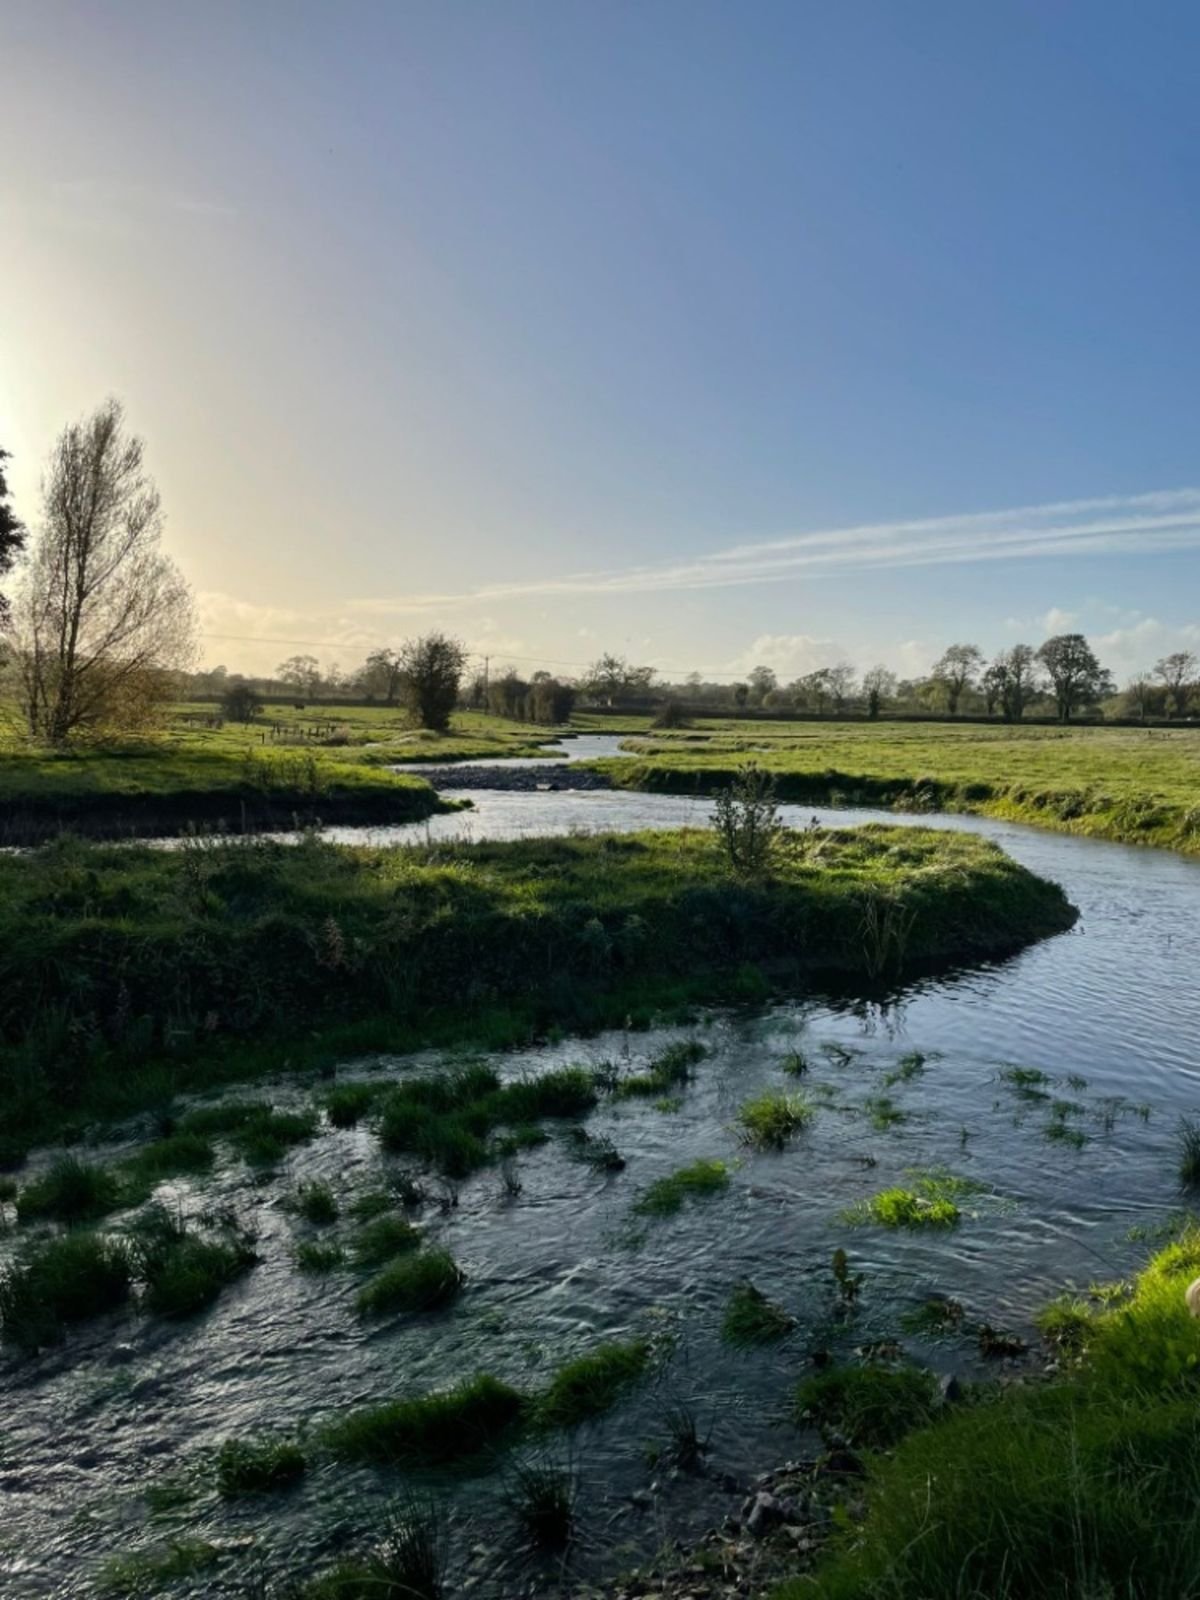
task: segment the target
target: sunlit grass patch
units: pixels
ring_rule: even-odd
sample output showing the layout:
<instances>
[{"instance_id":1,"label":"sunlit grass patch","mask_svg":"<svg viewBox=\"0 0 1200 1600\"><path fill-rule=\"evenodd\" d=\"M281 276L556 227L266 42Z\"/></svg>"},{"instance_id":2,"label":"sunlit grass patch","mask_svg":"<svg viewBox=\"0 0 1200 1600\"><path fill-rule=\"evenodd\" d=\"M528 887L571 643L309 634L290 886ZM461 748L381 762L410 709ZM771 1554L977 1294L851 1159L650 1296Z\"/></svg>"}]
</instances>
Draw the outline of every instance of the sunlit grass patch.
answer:
<instances>
[{"instance_id":1,"label":"sunlit grass patch","mask_svg":"<svg viewBox=\"0 0 1200 1600\"><path fill-rule=\"evenodd\" d=\"M488 1374L482 1374L450 1390L386 1403L351 1412L326 1427L322 1436L331 1452L340 1459L427 1466L446 1465L502 1445L528 1413L529 1399L519 1391Z\"/></svg>"},{"instance_id":2,"label":"sunlit grass patch","mask_svg":"<svg viewBox=\"0 0 1200 1600\"><path fill-rule=\"evenodd\" d=\"M688 1199L709 1197L726 1189L730 1180L728 1166L718 1159L701 1159L653 1182L636 1202L633 1209L637 1215L656 1217L672 1215L679 1211Z\"/></svg>"},{"instance_id":3,"label":"sunlit grass patch","mask_svg":"<svg viewBox=\"0 0 1200 1600\"><path fill-rule=\"evenodd\" d=\"M927 1170L911 1169L907 1174L913 1186L889 1188L849 1209L844 1219L853 1223L872 1222L885 1227L952 1227L957 1225L962 1215L958 1200L983 1192L985 1185L940 1168Z\"/></svg>"},{"instance_id":4,"label":"sunlit grass patch","mask_svg":"<svg viewBox=\"0 0 1200 1600\"><path fill-rule=\"evenodd\" d=\"M768 1092L742 1104L737 1115L744 1141L760 1149L782 1149L793 1135L809 1123L814 1115L813 1106L800 1095Z\"/></svg>"},{"instance_id":5,"label":"sunlit grass patch","mask_svg":"<svg viewBox=\"0 0 1200 1600\"><path fill-rule=\"evenodd\" d=\"M795 1319L769 1299L747 1279L735 1286L730 1295L722 1325L722 1338L731 1345L744 1347L774 1342L784 1337L795 1328Z\"/></svg>"},{"instance_id":6,"label":"sunlit grass patch","mask_svg":"<svg viewBox=\"0 0 1200 1600\"><path fill-rule=\"evenodd\" d=\"M626 1343L609 1343L560 1367L537 1402L537 1415L544 1425L554 1427L574 1427L610 1411L626 1393L646 1375L653 1351L647 1339L637 1339Z\"/></svg>"},{"instance_id":7,"label":"sunlit grass patch","mask_svg":"<svg viewBox=\"0 0 1200 1600\"><path fill-rule=\"evenodd\" d=\"M364 1285L357 1296L356 1304L359 1315L379 1315L392 1312L417 1313L430 1311L446 1305L457 1296L464 1281L464 1275L450 1253L443 1249L432 1249L401 1256L387 1263L379 1273Z\"/></svg>"}]
</instances>

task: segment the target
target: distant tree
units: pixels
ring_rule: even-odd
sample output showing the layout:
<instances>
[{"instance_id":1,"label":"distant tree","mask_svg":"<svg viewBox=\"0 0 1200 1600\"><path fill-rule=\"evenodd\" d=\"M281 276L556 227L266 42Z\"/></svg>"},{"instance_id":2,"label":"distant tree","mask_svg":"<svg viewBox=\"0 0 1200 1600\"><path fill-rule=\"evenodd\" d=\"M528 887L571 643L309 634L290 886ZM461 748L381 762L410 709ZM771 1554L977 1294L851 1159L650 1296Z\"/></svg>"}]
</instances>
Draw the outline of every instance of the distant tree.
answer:
<instances>
[{"instance_id":1,"label":"distant tree","mask_svg":"<svg viewBox=\"0 0 1200 1600\"><path fill-rule=\"evenodd\" d=\"M815 670L797 680L792 687L796 700L807 709L816 711L818 715L824 715L833 698L833 686L831 680L831 669L824 667Z\"/></svg>"},{"instance_id":2,"label":"distant tree","mask_svg":"<svg viewBox=\"0 0 1200 1600\"><path fill-rule=\"evenodd\" d=\"M546 672L535 674L527 699L532 720L540 724L561 725L569 721L575 704L576 690L572 684L563 683Z\"/></svg>"},{"instance_id":3,"label":"distant tree","mask_svg":"<svg viewBox=\"0 0 1200 1600\"><path fill-rule=\"evenodd\" d=\"M194 649L195 615L190 590L175 565L160 550L163 517L159 495L145 469L143 441L127 433L121 404L111 399L90 416L64 429L53 449L46 474L42 522L14 617L14 637L25 711L32 734L59 745L80 734L105 729L126 731L142 725L170 695L174 674L188 666Z\"/></svg>"},{"instance_id":4,"label":"distant tree","mask_svg":"<svg viewBox=\"0 0 1200 1600\"><path fill-rule=\"evenodd\" d=\"M843 661L834 664L826 670L826 679L835 711L840 714L854 694L855 673L852 664Z\"/></svg>"},{"instance_id":5,"label":"distant tree","mask_svg":"<svg viewBox=\"0 0 1200 1600\"><path fill-rule=\"evenodd\" d=\"M1155 677L1161 681L1167 693L1174 715L1181 717L1187 714L1188 703L1194 690L1198 658L1191 651L1181 650L1170 653L1155 663L1153 670Z\"/></svg>"},{"instance_id":6,"label":"distant tree","mask_svg":"<svg viewBox=\"0 0 1200 1600\"><path fill-rule=\"evenodd\" d=\"M885 701L895 696L897 687L895 675L880 664L868 670L863 677L862 688L866 701L868 715L872 720L877 719Z\"/></svg>"},{"instance_id":7,"label":"distant tree","mask_svg":"<svg viewBox=\"0 0 1200 1600\"><path fill-rule=\"evenodd\" d=\"M1019 644L997 656L983 674L981 684L989 716L998 704L1005 720L1009 722L1020 721L1028 704L1037 691L1037 657L1031 646Z\"/></svg>"},{"instance_id":8,"label":"distant tree","mask_svg":"<svg viewBox=\"0 0 1200 1600\"><path fill-rule=\"evenodd\" d=\"M25 544L26 530L16 515L10 503L10 492L6 480L4 462L11 459L10 453L0 447L0 577L12 570ZM0 629L4 628L11 613L10 603L4 594L0 591Z\"/></svg>"},{"instance_id":9,"label":"distant tree","mask_svg":"<svg viewBox=\"0 0 1200 1600\"><path fill-rule=\"evenodd\" d=\"M320 686L321 676L319 661L313 655L294 655L281 663L276 670L276 679L286 685L297 693L309 697L315 695Z\"/></svg>"},{"instance_id":10,"label":"distant tree","mask_svg":"<svg viewBox=\"0 0 1200 1600\"><path fill-rule=\"evenodd\" d=\"M992 716L998 705L1002 705L1004 688L1007 682L1007 670L1002 657L997 657L984 671L980 680L980 689L984 697L986 714Z\"/></svg>"},{"instance_id":11,"label":"distant tree","mask_svg":"<svg viewBox=\"0 0 1200 1600\"><path fill-rule=\"evenodd\" d=\"M749 700L756 705L762 705L767 695L777 688L777 678L775 672L767 666L757 666L751 670L748 676Z\"/></svg>"},{"instance_id":12,"label":"distant tree","mask_svg":"<svg viewBox=\"0 0 1200 1600\"><path fill-rule=\"evenodd\" d=\"M446 635L435 632L405 643L401 652L405 702L420 726L444 732L449 726L452 713L457 702L460 681L466 664L466 651L461 642Z\"/></svg>"},{"instance_id":13,"label":"distant tree","mask_svg":"<svg viewBox=\"0 0 1200 1600\"><path fill-rule=\"evenodd\" d=\"M734 704L739 709L744 709L747 704L750 693L749 685L739 681L731 686L731 693Z\"/></svg>"},{"instance_id":14,"label":"distant tree","mask_svg":"<svg viewBox=\"0 0 1200 1600\"><path fill-rule=\"evenodd\" d=\"M1059 720L1065 724L1080 707L1093 704L1112 689L1111 676L1100 664L1084 636L1075 633L1054 636L1043 643L1036 654L1050 678Z\"/></svg>"},{"instance_id":15,"label":"distant tree","mask_svg":"<svg viewBox=\"0 0 1200 1600\"><path fill-rule=\"evenodd\" d=\"M952 715L957 715L962 695L972 686L983 663L983 655L979 648L972 644L960 643L951 645L933 667L932 676L942 687L948 712Z\"/></svg>"},{"instance_id":16,"label":"distant tree","mask_svg":"<svg viewBox=\"0 0 1200 1600\"><path fill-rule=\"evenodd\" d=\"M387 706L395 706L401 690L403 681L403 673L399 652L383 647L370 652L360 674L360 681L364 694L373 699L380 700Z\"/></svg>"},{"instance_id":17,"label":"distant tree","mask_svg":"<svg viewBox=\"0 0 1200 1600\"><path fill-rule=\"evenodd\" d=\"M594 663L585 674L580 686L587 698L612 706L623 700L644 697L650 689L656 674L654 668L633 666L622 658L611 654L605 654Z\"/></svg>"},{"instance_id":18,"label":"distant tree","mask_svg":"<svg viewBox=\"0 0 1200 1600\"><path fill-rule=\"evenodd\" d=\"M668 699L652 722L651 727L656 730L666 730L685 729L693 726L685 706L678 700Z\"/></svg>"},{"instance_id":19,"label":"distant tree","mask_svg":"<svg viewBox=\"0 0 1200 1600\"><path fill-rule=\"evenodd\" d=\"M255 690L248 683L235 683L227 688L221 698L221 706L224 717L232 722L251 723L262 709L262 702Z\"/></svg>"},{"instance_id":20,"label":"distant tree","mask_svg":"<svg viewBox=\"0 0 1200 1600\"><path fill-rule=\"evenodd\" d=\"M1122 710L1125 715L1132 716L1144 721L1147 716L1153 713L1155 700L1162 692L1145 673L1140 673L1133 676L1128 682L1123 692Z\"/></svg>"},{"instance_id":21,"label":"distant tree","mask_svg":"<svg viewBox=\"0 0 1200 1600\"><path fill-rule=\"evenodd\" d=\"M529 713L528 704L532 686L512 670L492 680L488 687L488 708L493 714L517 720L526 720Z\"/></svg>"}]
</instances>

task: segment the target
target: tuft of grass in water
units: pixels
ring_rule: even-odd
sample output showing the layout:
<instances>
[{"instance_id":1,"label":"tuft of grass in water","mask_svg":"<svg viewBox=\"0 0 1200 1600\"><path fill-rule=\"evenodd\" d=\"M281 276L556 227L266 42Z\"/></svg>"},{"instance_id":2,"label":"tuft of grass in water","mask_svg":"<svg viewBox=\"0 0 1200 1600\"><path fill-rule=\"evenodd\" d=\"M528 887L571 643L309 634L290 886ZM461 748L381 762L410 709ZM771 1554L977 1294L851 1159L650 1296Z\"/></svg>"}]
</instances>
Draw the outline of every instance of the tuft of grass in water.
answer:
<instances>
[{"instance_id":1,"label":"tuft of grass in water","mask_svg":"<svg viewBox=\"0 0 1200 1600\"><path fill-rule=\"evenodd\" d=\"M28 1354L62 1341L67 1325L93 1317L124 1303L130 1292L132 1273L129 1253L123 1241L88 1232L76 1232L23 1248L0 1278L0 1332L5 1342Z\"/></svg>"},{"instance_id":2,"label":"tuft of grass in water","mask_svg":"<svg viewBox=\"0 0 1200 1600\"><path fill-rule=\"evenodd\" d=\"M940 1335L956 1331L961 1327L965 1314L964 1308L959 1301L943 1296L931 1296L920 1305L904 1313L900 1320L902 1329L908 1333L915 1334Z\"/></svg>"},{"instance_id":3,"label":"tuft of grass in water","mask_svg":"<svg viewBox=\"0 0 1200 1600\"><path fill-rule=\"evenodd\" d=\"M562 1068L511 1083L500 1094L501 1119L508 1125L533 1123L542 1118L561 1118L577 1116L593 1108L597 1100L597 1090L593 1074L586 1068L576 1066Z\"/></svg>"},{"instance_id":4,"label":"tuft of grass in water","mask_svg":"<svg viewBox=\"0 0 1200 1600\"><path fill-rule=\"evenodd\" d=\"M614 1090L618 1098L653 1098L669 1097L669 1091L682 1087L690 1080L692 1068L708 1054L706 1046L698 1040L684 1040L670 1045L653 1058L645 1070L621 1079Z\"/></svg>"},{"instance_id":5,"label":"tuft of grass in water","mask_svg":"<svg viewBox=\"0 0 1200 1600\"><path fill-rule=\"evenodd\" d=\"M572 1471L549 1462L526 1462L515 1465L507 1499L510 1510L527 1543L538 1550L562 1550L571 1540L575 1517L576 1483Z\"/></svg>"},{"instance_id":6,"label":"tuft of grass in water","mask_svg":"<svg viewBox=\"0 0 1200 1600\"><path fill-rule=\"evenodd\" d=\"M1177 1136L1178 1152L1178 1173L1181 1184L1190 1188L1200 1186L1200 1122L1187 1117L1181 1117ZM20 1201L18 1201L18 1213L20 1210Z\"/></svg>"},{"instance_id":7,"label":"tuft of grass in water","mask_svg":"<svg viewBox=\"0 0 1200 1600\"><path fill-rule=\"evenodd\" d=\"M175 1132L145 1144L122 1164L135 1183L152 1186L171 1177L203 1173L210 1170L215 1160L215 1149L210 1138L195 1132Z\"/></svg>"},{"instance_id":8,"label":"tuft of grass in water","mask_svg":"<svg viewBox=\"0 0 1200 1600\"><path fill-rule=\"evenodd\" d=\"M880 1192L847 1213L847 1221L869 1221L889 1228L954 1227L961 1219L961 1210L953 1200L945 1196L930 1196L913 1189L895 1187Z\"/></svg>"},{"instance_id":9,"label":"tuft of grass in water","mask_svg":"<svg viewBox=\"0 0 1200 1600\"><path fill-rule=\"evenodd\" d=\"M543 1425L553 1427L574 1427L607 1413L645 1375L651 1360L651 1345L645 1338L623 1343L611 1342L560 1367L538 1401L538 1416Z\"/></svg>"},{"instance_id":10,"label":"tuft of grass in water","mask_svg":"<svg viewBox=\"0 0 1200 1600\"><path fill-rule=\"evenodd\" d=\"M809 1074L810 1065L804 1054L796 1049L785 1055L780 1062L780 1068L787 1075L796 1078L800 1078Z\"/></svg>"},{"instance_id":11,"label":"tuft of grass in water","mask_svg":"<svg viewBox=\"0 0 1200 1600\"><path fill-rule=\"evenodd\" d=\"M378 1548L366 1557L345 1561L301 1590L299 1600L442 1600L444 1589L444 1543L441 1519L434 1504L409 1500L393 1518Z\"/></svg>"},{"instance_id":12,"label":"tuft of grass in water","mask_svg":"<svg viewBox=\"0 0 1200 1600\"><path fill-rule=\"evenodd\" d=\"M310 1141L319 1130L316 1111L293 1112L276 1110L264 1101L234 1102L193 1109L180 1120L178 1132L227 1139L249 1165L268 1166L278 1163L291 1147Z\"/></svg>"},{"instance_id":13,"label":"tuft of grass in water","mask_svg":"<svg viewBox=\"0 0 1200 1600\"><path fill-rule=\"evenodd\" d=\"M378 1315L398 1311L412 1314L434 1310L447 1304L457 1296L465 1280L464 1275L450 1253L443 1249L432 1249L399 1257L389 1263L359 1291L356 1304L359 1315Z\"/></svg>"},{"instance_id":14,"label":"tuft of grass in water","mask_svg":"<svg viewBox=\"0 0 1200 1600\"><path fill-rule=\"evenodd\" d=\"M607 1136L590 1134L584 1127L577 1125L567 1130L567 1142L572 1154L579 1160L601 1172L615 1172L624 1170L626 1161Z\"/></svg>"},{"instance_id":15,"label":"tuft of grass in water","mask_svg":"<svg viewBox=\"0 0 1200 1600\"><path fill-rule=\"evenodd\" d=\"M810 1122L814 1114L812 1105L801 1096L768 1092L744 1103L739 1110L738 1119L744 1141L761 1150L778 1150L784 1148L792 1136Z\"/></svg>"},{"instance_id":16,"label":"tuft of grass in water","mask_svg":"<svg viewBox=\"0 0 1200 1600\"><path fill-rule=\"evenodd\" d=\"M998 1074L999 1080L1007 1085L1021 1098L1032 1101L1041 1101L1049 1098L1050 1077L1041 1069L1010 1065L1001 1069Z\"/></svg>"},{"instance_id":17,"label":"tuft of grass in water","mask_svg":"<svg viewBox=\"0 0 1200 1600\"><path fill-rule=\"evenodd\" d=\"M837 1437L858 1448L886 1449L895 1445L906 1433L932 1419L937 1409L939 1397L935 1377L923 1369L907 1367L895 1369L873 1366L856 1367L836 1367L802 1380L796 1392L796 1411L799 1419L813 1423L826 1437Z\"/></svg>"},{"instance_id":18,"label":"tuft of grass in water","mask_svg":"<svg viewBox=\"0 0 1200 1600\"><path fill-rule=\"evenodd\" d=\"M173 1318L187 1317L210 1305L227 1285L246 1272L258 1258L248 1238L242 1235L221 1239L206 1237L192 1231L163 1207L150 1206L131 1229L135 1273L144 1283L144 1304L151 1312Z\"/></svg>"},{"instance_id":19,"label":"tuft of grass in water","mask_svg":"<svg viewBox=\"0 0 1200 1600\"><path fill-rule=\"evenodd\" d=\"M369 1113L385 1085L378 1081L371 1082L356 1080L338 1084L326 1092L320 1101L331 1126L345 1130L355 1126Z\"/></svg>"},{"instance_id":20,"label":"tuft of grass in water","mask_svg":"<svg viewBox=\"0 0 1200 1600\"><path fill-rule=\"evenodd\" d=\"M633 1209L639 1215L661 1217L676 1214L688 1199L708 1197L726 1189L729 1183L728 1166L722 1160L701 1160L653 1182L636 1202Z\"/></svg>"},{"instance_id":21,"label":"tuft of grass in water","mask_svg":"<svg viewBox=\"0 0 1200 1600\"><path fill-rule=\"evenodd\" d=\"M407 1219L393 1214L385 1214L374 1218L359 1230L352 1241L351 1249L354 1262L360 1266L378 1266L394 1257L415 1249L421 1243L421 1233Z\"/></svg>"},{"instance_id":22,"label":"tuft of grass in water","mask_svg":"<svg viewBox=\"0 0 1200 1600\"><path fill-rule=\"evenodd\" d=\"M728 1344L745 1347L773 1342L785 1337L795 1326L795 1319L764 1295L747 1279L735 1286L730 1295L722 1326L722 1337Z\"/></svg>"},{"instance_id":23,"label":"tuft of grass in water","mask_svg":"<svg viewBox=\"0 0 1200 1600\"><path fill-rule=\"evenodd\" d=\"M294 1199L294 1210L305 1220L317 1226L331 1225L338 1219L338 1205L332 1190L328 1184L320 1181L314 1181L299 1186Z\"/></svg>"},{"instance_id":24,"label":"tuft of grass in water","mask_svg":"<svg viewBox=\"0 0 1200 1600\"><path fill-rule=\"evenodd\" d=\"M908 1082L922 1073L929 1057L919 1051L912 1051L901 1057L896 1066L885 1075L883 1081L885 1087L892 1087L899 1083Z\"/></svg>"},{"instance_id":25,"label":"tuft of grass in water","mask_svg":"<svg viewBox=\"0 0 1200 1600\"><path fill-rule=\"evenodd\" d=\"M295 1259L298 1270L305 1274L314 1276L326 1274L342 1266L345 1261L345 1253L340 1245L308 1240L298 1244L295 1251Z\"/></svg>"},{"instance_id":26,"label":"tuft of grass in water","mask_svg":"<svg viewBox=\"0 0 1200 1600\"><path fill-rule=\"evenodd\" d=\"M70 1224L95 1220L120 1206L124 1198L123 1186L117 1173L107 1168L90 1164L73 1155L65 1155L55 1159L43 1174L21 1189L16 1198L17 1217L20 1222L51 1219Z\"/></svg>"},{"instance_id":27,"label":"tuft of grass in water","mask_svg":"<svg viewBox=\"0 0 1200 1600\"><path fill-rule=\"evenodd\" d=\"M226 1439L217 1451L216 1470L216 1485L221 1497L227 1499L273 1491L288 1487L298 1482L306 1470L307 1462L304 1452L294 1441L273 1439L251 1440Z\"/></svg>"},{"instance_id":28,"label":"tuft of grass in water","mask_svg":"<svg viewBox=\"0 0 1200 1600\"><path fill-rule=\"evenodd\" d=\"M104 1593L157 1600L169 1585L190 1578L215 1566L219 1559L219 1550L209 1542L197 1539L178 1539L156 1549L110 1558L100 1572L100 1586Z\"/></svg>"},{"instance_id":29,"label":"tuft of grass in water","mask_svg":"<svg viewBox=\"0 0 1200 1600\"><path fill-rule=\"evenodd\" d=\"M683 1471L694 1472L702 1470L709 1448L709 1435L701 1436L695 1411L686 1403L679 1403L664 1410L660 1416L670 1442L664 1450L656 1453L656 1460L666 1460Z\"/></svg>"},{"instance_id":30,"label":"tuft of grass in water","mask_svg":"<svg viewBox=\"0 0 1200 1600\"><path fill-rule=\"evenodd\" d=\"M357 1221L366 1222L392 1210L396 1202L396 1197L388 1191L380 1190L372 1190L364 1193L354 1199L349 1208L350 1215Z\"/></svg>"},{"instance_id":31,"label":"tuft of grass in water","mask_svg":"<svg viewBox=\"0 0 1200 1600\"><path fill-rule=\"evenodd\" d=\"M339 1459L428 1467L448 1465L504 1445L528 1412L530 1403L524 1394L488 1374L482 1374L450 1390L355 1410L325 1428L323 1436L328 1449Z\"/></svg>"},{"instance_id":32,"label":"tuft of grass in water","mask_svg":"<svg viewBox=\"0 0 1200 1600\"><path fill-rule=\"evenodd\" d=\"M883 1095L868 1098L864 1103L864 1109L868 1114L874 1127L882 1131L907 1120L908 1113L898 1106L890 1096Z\"/></svg>"}]
</instances>

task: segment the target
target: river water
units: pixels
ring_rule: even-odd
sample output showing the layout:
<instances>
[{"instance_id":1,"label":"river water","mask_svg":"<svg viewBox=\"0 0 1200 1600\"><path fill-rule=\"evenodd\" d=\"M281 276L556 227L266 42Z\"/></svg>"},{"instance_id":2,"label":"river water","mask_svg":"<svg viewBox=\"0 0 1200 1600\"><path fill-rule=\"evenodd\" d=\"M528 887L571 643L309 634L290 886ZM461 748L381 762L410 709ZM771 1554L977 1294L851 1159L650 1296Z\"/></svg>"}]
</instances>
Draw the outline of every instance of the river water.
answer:
<instances>
[{"instance_id":1,"label":"river water","mask_svg":"<svg viewBox=\"0 0 1200 1600\"><path fill-rule=\"evenodd\" d=\"M520 1158L520 1194L506 1195L494 1169L460 1185L453 1208L430 1204L418 1217L428 1234L454 1251L469 1279L457 1307L435 1318L360 1322L352 1274L301 1277L291 1259L297 1240L317 1235L283 1206L299 1181L325 1178L344 1204L404 1166L383 1154L369 1130L326 1131L262 1180L227 1152L212 1178L167 1186L164 1195L190 1213L227 1205L257 1231L260 1263L201 1317L173 1327L129 1311L85 1326L60 1352L4 1369L0 1594L16 1597L92 1595L112 1554L200 1537L218 1553L201 1578L145 1592L243 1595L255 1575L309 1573L377 1533L397 1492L413 1486L392 1473L319 1463L294 1492L224 1505L212 1489L211 1452L224 1436L304 1428L345 1408L448 1383L482 1368L533 1387L558 1363L607 1339L650 1333L674 1343L660 1374L606 1420L551 1448L579 1474L581 1531L568 1576L608 1574L737 1507L735 1483L812 1445L785 1416L786 1400L812 1349L900 1336L908 1353L944 1371L978 1374L983 1364L968 1330L939 1342L901 1332L901 1314L935 1292L961 1300L968 1317L1028 1335L1035 1310L1062 1289L1130 1271L1180 1206L1174 1147L1179 1117L1200 1110L1200 862L970 817L921 816L921 825L985 833L1030 869L1060 882L1082 914L1075 928L1002 964L919 981L881 1002L811 998L701 1014L692 1028L560 1042L497 1060L506 1077L568 1062L612 1060L633 1070L671 1039L697 1036L711 1051L674 1109L608 1101L587 1121L628 1159L625 1171L604 1177L577 1163L560 1137ZM670 827L707 818L709 802L623 792L480 792L473 810L404 829L345 831L361 842ZM444 1506L452 1577L459 1582L482 1546L486 1576L472 1591L496 1598L524 1593L535 1577L513 1541L501 1470L451 1484L422 1485ZM845 1209L918 1168L945 1166L984 1185L955 1232L913 1234L851 1224ZM735 1112L754 1093L787 1085L782 1059L799 1048L812 1064L804 1089L822 1105L813 1122L783 1153L753 1153L738 1143ZM636 1229L630 1209L645 1184L701 1156L737 1163L728 1192ZM795 1334L765 1353L733 1352L718 1337L729 1289L745 1276L799 1319ZM648 1464L646 1446L665 1439L664 1412L683 1402L712 1430L709 1475L675 1477ZM859 1313L847 1329L831 1331L831 1253L841 1246L863 1278ZM150 1517L143 1490L166 1476L186 1486L187 1503ZM1021 1094L1001 1074L1014 1062L1048 1074L1045 1100ZM281 1105L307 1103L313 1086L284 1081L254 1090ZM887 1093L905 1119L880 1128L866 1103ZM900 821L893 812L816 812L825 822ZM913 1050L927 1058L918 1075L888 1085L888 1075ZM373 1062L371 1071L404 1075L429 1059ZM129 1149L119 1141L94 1152L101 1160ZM812 808L789 807L789 821L808 822Z\"/></svg>"}]
</instances>

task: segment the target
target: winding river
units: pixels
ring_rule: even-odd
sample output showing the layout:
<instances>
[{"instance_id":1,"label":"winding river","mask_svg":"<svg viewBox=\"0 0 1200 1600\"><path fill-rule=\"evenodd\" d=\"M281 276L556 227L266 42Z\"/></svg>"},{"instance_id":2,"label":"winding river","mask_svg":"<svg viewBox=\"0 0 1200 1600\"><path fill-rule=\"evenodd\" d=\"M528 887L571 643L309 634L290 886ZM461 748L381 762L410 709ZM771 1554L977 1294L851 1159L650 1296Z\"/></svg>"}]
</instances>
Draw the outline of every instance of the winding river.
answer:
<instances>
[{"instance_id":1,"label":"winding river","mask_svg":"<svg viewBox=\"0 0 1200 1600\"><path fill-rule=\"evenodd\" d=\"M208 1541L215 1562L189 1584L146 1592L244 1595L255 1573L312 1572L378 1525L401 1484L394 1474L320 1463L288 1494L224 1504L211 1487L210 1451L224 1436L304 1428L343 1408L444 1384L483 1368L532 1387L561 1361L608 1339L649 1333L674 1347L659 1376L610 1417L562 1443L579 1476L582 1531L566 1577L596 1579L735 1510L748 1476L811 1445L784 1412L809 1351L899 1336L910 1354L944 1372L979 1373L985 1364L968 1330L978 1319L1029 1336L1034 1312L1059 1290L1128 1272L1180 1206L1174 1148L1179 1116L1200 1111L1200 861L965 816L920 816L920 824L986 834L1033 871L1059 881L1082 913L1077 927L1004 963L908 984L883 1003L812 998L707 1013L692 1028L564 1041L496 1061L507 1077L573 1061L639 1063L676 1037L698 1036L711 1050L674 1108L610 1101L588 1120L627 1157L625 1171L603 1176L580 1164L559 1137L520 1158L520 1194L506 1194L493 1170L461 1184L454 1206L428 1205L419 1220L463 1264L469 1283L457 1307L434 1320L360 1322L347 1274L311 1279L296 1273L291 1252L306 1230L282 1203L300 1181L324 1178L346 1202L397 1170L367 1129L324 1132L263 1181L228 1154L210 1179L168 1185L167 1197L190 1214L228 1204L256 1229L261 1263L200 1319L174 1327L128 1312L85 1327L64 1350L3 1371L1 1593L15 1598L96 1594L109 1557L185 1537ZM706 820L710 802L615 791L513 793L479 789L472 810L401 829L330 830L330 836L375 843L671 827ZM546 1582L517 1552L497 1473L425 1488L448 1506L452 1577L497 1600ZM852 1224L845 1209L917 1168L947 1167L983 1186L955 1232L912 1234ZM742 1148L732 1121L745 1098L787 1084L781 1061L797 1049L811 1062L805 1088L821 1106L812 1125L782 1154ZM728 1193L636 1227L630 1207L648 1182L702 1156L738 1162ZM797 1317L796 1333L766 1352L734 1352L720 1341L721 1315L732 1285L745 1276ZM649 1464L645 1446L664 1439L664 1412L685 1402L712 1431L709 1473L675 1475ZM963 1331L943 1339L901 1332L901 1315L937 1292L968 1308ZM858 1315L847 1329L832 1325L831 1254L842 1246L864 1279ZM167 1477L181 1485L182 1503L148 1516L144 1488ZM826 824L902 820L887 811L816 811ZM616 741L579 740L547 760L605 755ZM305 1103L312 1087L283 1081L264 1090L280 1105ZM1049 1082L1025 1091L1003 1075L1008 1064L1041 1069ZM871 1109L884 1094L902 1115L884 1127ZM912 1051L925 1058L913 1075L886 1081ZM370 1070L400 1074L429 1061L378 1062ZM788 821L808 823L813 808L785 807ZM94 1152L102 1160L129 1148L117 1141Z\"/></svg>"}]
</instances>

